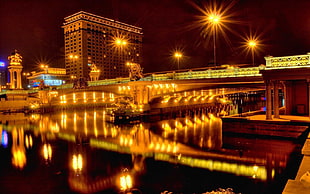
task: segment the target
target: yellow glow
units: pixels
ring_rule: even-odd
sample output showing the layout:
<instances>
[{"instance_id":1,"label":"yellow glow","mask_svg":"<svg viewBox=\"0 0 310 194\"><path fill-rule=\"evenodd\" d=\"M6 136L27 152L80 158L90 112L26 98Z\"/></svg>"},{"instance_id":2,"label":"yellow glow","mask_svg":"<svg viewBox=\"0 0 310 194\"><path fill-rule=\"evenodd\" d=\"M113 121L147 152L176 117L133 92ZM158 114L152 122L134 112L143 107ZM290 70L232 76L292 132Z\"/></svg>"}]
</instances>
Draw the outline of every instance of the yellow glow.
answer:
<instances>
[{"instance_id":1,"label":"yellow glow","mask_svg":"<svg viewBox=\"0 0 310 194\"><path fill-rule=\"evenodd\" d=\"M227 34L226 35L226 30L230 31L234 31L233 30L228 24L233 24L239 22L234 19L235 13L233 13L232 9L236 2L234 1L226 1L220 3L219 1L213 1L209 3L202 6L194 3L193 4L193 5L197 10L201 12L201 15L197 17L199 18L193 25L194 28L200 28L202 32L203 33L201 33L207 42L207 45L209 41L210 43L212 39L212 36L215 41L215 37L219 33L223 36L224 40L229 43L230 41Z\"/></svg>"},{"instance_id":2,"label":"yellow glow","mask_svg":"<svg viewBox=\"0 0 310 194\"><path fill-rule=\"evenodd\" d=\"M74 154L72 158L72 166L73 170L77 171L81 171L83 167L83 159L81 154L76 155Z\"/></svg>"},{"instance_id":3,"label":"yellow glow","mask_svg":"<svg viewBox=\"0 0 310 194\"><path fill-rule=\"evenodd\" d=\"M76 103L76 95L77 94L73 93L73 102Z\"/></svg>"},{"instance_id":4,"label":"yellow glow","mask_svg":"<svg viewBox=\"0 0 310 194\"><path fill-rule=\"evenodd\" d=\"M252 48L256 46L257 44L255 40L251 40L248 42L248 46L252 47Z\"/></svg>"},{"instance_id":5,"label":"yellow glow","mask_svg":"<svg viewBox=\"0 0 310 194\"><path fill-rule=\"evenodd\" d=\"M174 57L179 58L181 58L183 56L182 53L178 52L175 52L174 55Z\"/></svg>"},{"instance_id":6,"label":"yellow glow","mask_svg":"<svg viewBox=\"0 0 310 194\"><path fill-rule=\"evenodd\" d=\"M52 149L50 144L44 144L43 147L43 156L45 160L51 160L52 156Z\"/></svg>"},{"instance_id":7,"label":"yellow glow","mask_svg":"<svg viewBox=\"0 0 310 194\"><path fill-rule=\"evenodd\" d=\"M88 102L87 101L86 94L84 91L83 95L84 103Z\"/></svg>"},{"instance_id":8,"label":"yellow glow","mask_svg":"<svg viewBox=\"0 0 310 194\"><path fill-rule=\"evenodd\" d=\"M133 185L131 176L128 174L126 175L124 175L120 177L120 189L123 190L131 189Z\"/></svg>"},{"instance_id":9,"label":"yellow glow","mask_svg":"<svg viewBox=\"0 0 310 194\"><path fill-rule=\"evenodd\" d=\"M220 15L218 15L215 13L211 13L208 17L209 22L213 24L218 24L219 23L221 19Z\"/></svg>"},{"instance_id":10,"label":"yellow glow","mask_svg":"<svg viewBox=\"0 0 310 194\"><path fill-rule=\"evenodd\" d=\"M93 92L93 102L96 102L96 94L97 93Z\"/></svg>"},{"instance_id":11,"label":"yellow glow","mask_svg":"<svg viewBox=\"0 0 310 194\"><path fill-rule=\"evenodd\" d=\"M25 166L26 162L26 156L24 151L20 150L17 150L13 152L12 164L17 167L21 169Z\"/></svg>"},{"instance_id":12,"label":"yellow glow","mask_svg":"<svg viewBox=\"0 0 310 194\"><path fill-rule=\"evenodd\" d=\"M88 132L87 121L88 115L87 117L87 113L85 110L84 115L84 132L87 136Z\"/></svg>"},{"instance_id":13,"label":"yellow glow","mask_svg":"<svg viewBox=\"0 0 310 194\"><path fill-rule=\"evenodd\" d=\"M115 41L115 45L120 46L126 46L127 44L127 40L125 39L120 38L116 38Z\"/></svg>"}]
</instances>

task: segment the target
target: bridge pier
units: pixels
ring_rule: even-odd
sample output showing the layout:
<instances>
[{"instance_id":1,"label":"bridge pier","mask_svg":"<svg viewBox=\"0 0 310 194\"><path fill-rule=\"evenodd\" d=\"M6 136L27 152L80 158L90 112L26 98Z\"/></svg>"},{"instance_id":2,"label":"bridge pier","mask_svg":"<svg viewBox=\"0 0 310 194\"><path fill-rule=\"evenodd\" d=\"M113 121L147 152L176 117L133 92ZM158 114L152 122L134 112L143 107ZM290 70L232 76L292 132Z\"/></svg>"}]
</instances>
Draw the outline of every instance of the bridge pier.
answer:
<instances>
[{"instance_id":1,"label":"bridge pier","mask_svg":"<svg viewBox=\"0 0 310 194\"><path fill-rule=\"evenodd\" d=\"M144 81L141 81L137 82L129 82L128 85L130 86L131 90L131 94L133 98L135 104L136 104L145 111L146 110L150 109L149 108L148 104L150 99L150 90L148 86L149 84L149 82Z\"/></svg>"},{"instance_id":2,"label":"bridge pier","mask_svg":"<svg viewBox=\"0 0 310 194\"><path fill-rule=\"evenodd\" d=\"M283 88L284 89L285 109L285 115L298 115L302 116L306 115L310 117L310 67L309 69L310 61L310 52L305 55L301 55L280 57L273 57L271 56L265 57L266 61L266 68L260 71L261 74L266 85L266 120L272 119L272 110L275 118L279 118L279 91L280 87ZM272 99L273 101L273 107L272 104ZM282 87L281 86L280 83L282 83Z\"/></svg>"}]
</instances>

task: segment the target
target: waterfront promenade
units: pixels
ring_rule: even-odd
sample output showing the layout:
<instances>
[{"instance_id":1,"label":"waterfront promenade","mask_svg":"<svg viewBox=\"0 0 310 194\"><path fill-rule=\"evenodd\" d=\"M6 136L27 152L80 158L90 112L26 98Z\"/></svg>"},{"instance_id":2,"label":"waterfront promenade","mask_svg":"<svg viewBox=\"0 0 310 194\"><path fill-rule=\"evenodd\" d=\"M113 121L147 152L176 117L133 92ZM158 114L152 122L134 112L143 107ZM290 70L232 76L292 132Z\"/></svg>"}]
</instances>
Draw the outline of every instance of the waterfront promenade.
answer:
<instances>
[{"instance_id":1,"label":"waterfront promenade","mask_svg":"<svg viewBox=\"0 0 310 194\"><path fill-rule=\"evenodd\" d=\"M286 184L282 194L310 194L310 176L308 176L308 180L309 182L305 183L304 181L301 181L301 177L308 171L310 172L310 139L309 130L308 128L305 142L301 151L303 158L300 165L295 177L295 179L289 179ZM288 122L289 123L299 123L302 125L306 125L310 126L310 118L307 116L282 115L281 114L279 119L274 118L271 120L266 120L266 116L264 115L244 115L244 119L246 119L252 121L264 122L265 121L269 123L271 122L278 123Z\"/></svg>"}]
</instances>

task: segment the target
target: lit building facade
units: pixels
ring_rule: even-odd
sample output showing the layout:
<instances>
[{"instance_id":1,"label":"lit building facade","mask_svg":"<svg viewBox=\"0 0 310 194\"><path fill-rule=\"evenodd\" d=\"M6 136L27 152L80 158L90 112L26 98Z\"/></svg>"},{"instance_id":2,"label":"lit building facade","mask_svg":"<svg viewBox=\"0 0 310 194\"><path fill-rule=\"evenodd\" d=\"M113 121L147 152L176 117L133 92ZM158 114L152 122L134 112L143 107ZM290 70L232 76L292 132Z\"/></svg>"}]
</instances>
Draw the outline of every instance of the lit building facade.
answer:
<instances>
[{"instance_id":1,"label":"lit building facade","mask_svg":"<svg viewBox=\"0 0 310 194\"><path fill-rule=\"evenodd\" d=\"M143 34L141 28L96 15L82 11L81 11L65 18L64 17L65 22L63 26L64 31L65 51L65 67L69 76L73 76L78 79L84 79L89 80L89 74L93 63L100 71L99 79L107 79L119 77L128 77L129 73L125 62L129 62L141 63L142 41Z\"/></svg>"},{"instance_id":2,"label":"lit building facade","mask_svg":"<svg viewBox=\"0 0 310 194\"><path fill-rule=\"evenodd\" d=\"M70 80L70 78L66 73L66 69L62 68L53 68L46 67L43 71L37 72L31 72L31 75L27 76L27 78L29 82L28 88L34 88L51 87L55 86L53 87L59 86L66 83L66 82Z\"/></svg>"}]
</instances>

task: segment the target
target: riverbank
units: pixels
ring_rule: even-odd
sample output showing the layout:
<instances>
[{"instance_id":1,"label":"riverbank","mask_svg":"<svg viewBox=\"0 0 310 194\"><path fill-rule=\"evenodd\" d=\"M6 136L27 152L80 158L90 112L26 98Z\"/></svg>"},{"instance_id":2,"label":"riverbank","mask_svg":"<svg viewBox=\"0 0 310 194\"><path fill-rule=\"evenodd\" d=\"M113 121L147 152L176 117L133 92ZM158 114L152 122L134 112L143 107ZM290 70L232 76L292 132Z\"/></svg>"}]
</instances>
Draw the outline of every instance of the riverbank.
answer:
<instances>
[{"instance_id":1,"label":"riverbank","mask_svg":"<svg viewBox=\"0 0 310 194\"><path fill-rule=\"evenodd\" d=\"M310 135L308 134L307 138L301 152L303 156L303 158L300 165L296 175L295 179L290 179L288 180L282 193L283 194L309 194L310 192L310 177L308 176L305 178L301 176L305 175L305 174L310 171Z\"/></svg>"},{"instance_id":2,"label":"riverbank","mask_svg":"<svg viewBox=\"0 0 310 194\"><path fill-rule=\"evenodd\" d=\"M303 132L306 136L305 142L301 151L303 157L296 174L295 179L288 179L283 191L282 194L310 194L310 178L308 181L301 180L302 176L306 174L309 170L310 173L310 137L309 133L310 119L308 116L281 115L280 114L280 118L274 118L271 120L265 120L266 116L261 114L258 115L244 115L244 117L237 117L235 116L225 117L226 121L241 121L249 123L256 123L258 126L265 123L269 126L273 126L275 124L281 126L289 125L300 126L304 127L307 126L307 130ZM281 131L281 135L288 134L287 132ZM298 134L296 130L294 135ZM309 178L310 176L306 177Z\"/></svg>"},{"instance_id":3,"label":"riverbank","mask_svg":"<svg viewBox=\"0 0 310 194\"><path fill-rule=\"evenodd\" d=\"M230 134L236 134L249 135L270 137L279 138L292 138L296 139L302 137L306 137L306 135L309 131L310 121L309 117L289 115L281 115L280 118L274 118L271 120L265 120L266 116L262 114L250 114L246 115L244 114L241 116L236 115L224 117L222 118L223 124L222 129L223 133Z\"/></svg>"}]
</instances>

